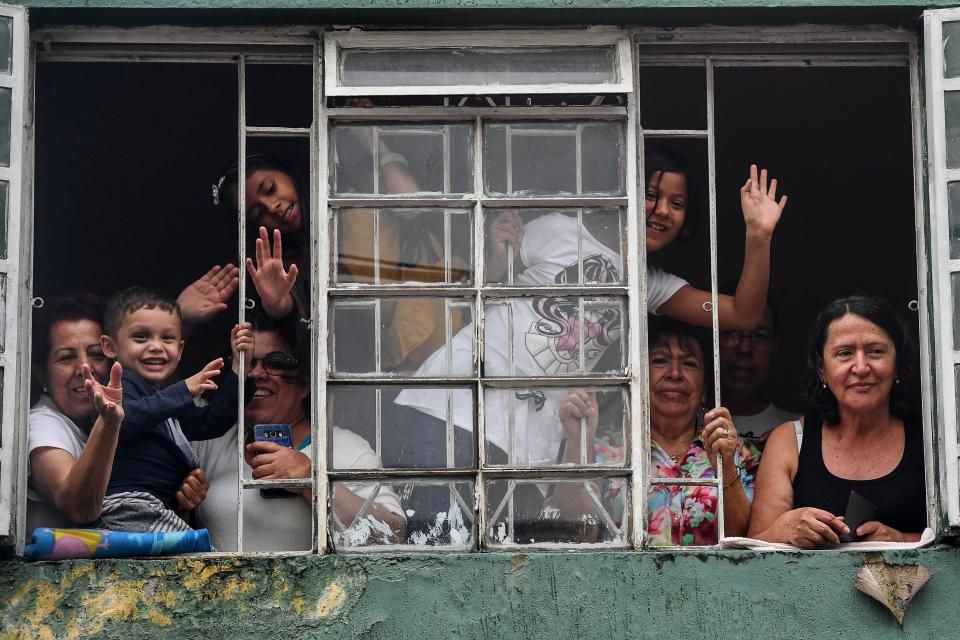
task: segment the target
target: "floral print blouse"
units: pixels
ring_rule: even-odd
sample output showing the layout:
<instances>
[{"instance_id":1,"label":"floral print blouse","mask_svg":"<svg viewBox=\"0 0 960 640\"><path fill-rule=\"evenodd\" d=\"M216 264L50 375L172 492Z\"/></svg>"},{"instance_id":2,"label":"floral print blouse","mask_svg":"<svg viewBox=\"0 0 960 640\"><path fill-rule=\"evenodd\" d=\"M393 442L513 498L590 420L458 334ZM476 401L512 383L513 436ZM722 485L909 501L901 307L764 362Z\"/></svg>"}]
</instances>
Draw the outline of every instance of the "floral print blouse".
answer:
<instances>
[{"instance_id":1,"label":"floral print blouse","mask_svg":"<svg viewBox=\"0 0 960 640\"><path fill-rule=\"evenodd\" d=\"M648 495L648 541L653 546L678 545L709 545L717 543L716 516L717 488L701 486L674 486L654 485ZM691 442L690 447L677 464L656 442L652 442L651 459L651 475L657 477L715 478L715 472L709 461L703 440L699 436ZM740 441L733 458L739 471L742 485L748 499L752 501L754 481L759 460L750 448Z\"/></svg>"}]
</instances>

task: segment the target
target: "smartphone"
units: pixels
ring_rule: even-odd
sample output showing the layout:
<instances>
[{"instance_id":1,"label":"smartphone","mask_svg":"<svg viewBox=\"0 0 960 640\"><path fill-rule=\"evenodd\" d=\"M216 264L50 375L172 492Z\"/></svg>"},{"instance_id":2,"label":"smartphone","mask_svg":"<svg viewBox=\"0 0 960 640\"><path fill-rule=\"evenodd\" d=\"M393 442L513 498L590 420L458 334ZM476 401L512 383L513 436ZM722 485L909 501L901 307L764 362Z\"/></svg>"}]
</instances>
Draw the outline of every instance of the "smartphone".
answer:
<instances>
[{"instance_id":1,"label":"smartphone","mask_svg":"<svg viewBox=\"0 0 960 640\"><path fill-rule=\"evenodd\" d=\"M851 533L844 535L839 535L841 542L856 542L862 538L854 532L863 524L876 518L877 506L854 490L851 490L845 515L844 520Z\"/></svg>"},{"instance_id":2,"label":"smartphone","mask_svg":"<svg viewBox=\"0 0 960 640\"><path fill-rule=\"evenodd\" d=\"M272 442L284 447L292 448L292 434L290 424L256 424L254 427L254 441ZM260 488L260 493L261 497L270 499L275 498L293 498L297 495L285 489L277 488Z\"/></svg>"}]
</instances>

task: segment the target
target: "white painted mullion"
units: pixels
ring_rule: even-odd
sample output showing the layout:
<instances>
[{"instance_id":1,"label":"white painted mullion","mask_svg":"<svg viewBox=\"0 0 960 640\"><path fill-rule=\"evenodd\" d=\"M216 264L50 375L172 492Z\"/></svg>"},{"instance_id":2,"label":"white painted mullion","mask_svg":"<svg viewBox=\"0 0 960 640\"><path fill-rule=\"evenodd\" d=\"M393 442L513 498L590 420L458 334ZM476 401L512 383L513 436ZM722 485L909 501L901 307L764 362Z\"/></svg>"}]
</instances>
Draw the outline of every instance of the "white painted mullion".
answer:
<instances>
[{"instance_id":1,"label":"white painted mullion","mask_svg":"<svg viewBox=\"0 0 960 640\"><path fill-rule=\"evenodd\" d=\"M246 263L246 191L245 187L246 173L246 144L247 140L246 121L246 60L242 54L238 59L238 154L237 177L238 206L237 213L238 263L242 268ZM245 490L243 483L243 474L245 467L244 449L245 443L245 377L246 373L244 358L241 357L238 366L237 464L237 551L243 553L244 505ZM241 272L238 289L238 323L244 323L247 300L246 291L247 275Z\"/></svg>"},{"instance_id":2,"label":"white painted mullion","mask_svg":"<svg viewBox=\"0 0 960 640\"><path fill-rule=\"evenodd\" d=\"M637 89L628 95L626 143L627 177L626 193L631 195L627 204L626 227L626 248L625 263L629 288L627 334L629 375L629 430L631 483L630 507L632 526L632 545L634 549L642 550L646 538L650 440L649 425L649 376L646 345L647 335L647 307L646 248L639 240L645 236L645 208L641 208L645 192L644 167L644 140L640 120L640 109ZM640 69L633 67L634 87L639 87L638 76Z\"/></svg>"},{"instance_id":3,"label":"white painted mullion","mask_svg":"<svg viewBox=\"0 0 960 640\"><path fill-rule=\"evenodd\" d=\"M328 124L324 91L324 75L327 69L323 55L323 34L314 44L314 115L311 139L311 210L310 221L312 274L310 300L311 313L310 324L311 331L312 405L311 433L314 482L313 500L315 537L313 546L316 552L324 554L329 551L329 490L328 461L332 458L328 449L330 428L327 412L327 384L330 358L328 346L328 295L331 257L329 234L329 212L328 203L329 177Z\"/></svg>"},{"instance_id":4,"label":"white painted mullion","mask_svg":"<svg viewBox=\"0 0 960 640\"><path fill-rule=\"evenodd\" d=\"M709 214L711 286L711 318L714 386L714 406L719 408L721 401L719 350L718 267L716 181L716 154L715 150L716 138L714 92L714 70L712 60L708 58L705 65L706 71L706 87L708 138ZM718 455L716 468L717 506L716 520L719 544L725 536L724 497L724 473L722 456Z\"/></svg>"},{"instance_id":5,"label":"white painted mullion","mask_svg":"<svg viewBox=\"0 0 960 640\"><path fill-rule=\"evenodd\" d=\"M923 167L924 151L923 142L922 99L918 47L913 42L909 46L913 155L915 226L915 243L917 258L918 317L920 349L920 375L924 445L927 526L937 530L939 507L935 490L937 478L936 472L935 425L933 418L934 396L935 392L929 373L932 369L932 344L928 310L930 302L928 284L929 275L926 236Z\"/></svg>"},{"instance_id":6,"label":"white painted mullion","mask_svg":"<svg viewBox=\"0 0 960 640\"><path fill-rule=\"evenodd\" d=\"M476 401L475 428L476 438L477 472L475 478L474 498L476 537L477 549L484 549L486 514L485 516L486 494L484 483L484 469L486 462L486 451L484 413L485 400L484 396L483 373L484 318L485 314L483 293L485 274L485 236L483 208L480 200L484 192L484 183L483 150L484 138L483 119L477 115L474 121L475 130L473 155L474 167L474 179L473 188L476 201L474 208L474 279L476 286L474 353Z\"/></svg>"}]
</instances>

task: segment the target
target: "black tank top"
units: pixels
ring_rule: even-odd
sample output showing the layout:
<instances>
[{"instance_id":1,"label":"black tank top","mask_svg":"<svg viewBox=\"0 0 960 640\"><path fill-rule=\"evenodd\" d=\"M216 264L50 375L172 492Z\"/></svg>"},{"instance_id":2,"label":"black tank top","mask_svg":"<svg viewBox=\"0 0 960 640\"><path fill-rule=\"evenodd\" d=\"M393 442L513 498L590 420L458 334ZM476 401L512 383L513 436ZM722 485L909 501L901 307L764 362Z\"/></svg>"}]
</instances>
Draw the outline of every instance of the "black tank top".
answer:
<instances>
[{"instance_id":1,"label":"black tank top","mask_svg":"<svg viewBox=\"0 0 960 640\"><path fill-rule=\"evenodd\" d=\"M922 532L926 526L925 493L925 476L923 460L922 429L918 421L905 424L904 452L898 465L887 475L872 480L851 480L839 478L830 473L823 462L822 449L822 422L818 416L808 415L804 421L802 445L799 455L797 472L793 484L795 508L816 507L840 516L845 514L850 491L854 490L877 506L876 520L901 532L916 533Z\"/></svg>"}]
</instances>

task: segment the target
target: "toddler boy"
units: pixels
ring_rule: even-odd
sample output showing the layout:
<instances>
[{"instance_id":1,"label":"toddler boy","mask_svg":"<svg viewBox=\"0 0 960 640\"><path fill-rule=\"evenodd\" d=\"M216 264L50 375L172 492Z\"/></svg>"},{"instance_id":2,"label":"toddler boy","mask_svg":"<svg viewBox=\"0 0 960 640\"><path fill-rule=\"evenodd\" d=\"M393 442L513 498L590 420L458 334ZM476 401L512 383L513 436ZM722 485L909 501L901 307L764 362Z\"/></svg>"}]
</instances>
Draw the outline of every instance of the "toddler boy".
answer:
<instances>
[{"instance_id":1,"label":"toddler boy","mask_svg":"<svg viewBox=\"0 0 960 640\"><path fill-rule=\"evenodd\" d=\"M104 332L101 341L104 353L122 364L122 422L111 475L98 526L108 529L127 531L184 531L192 528L174 512L175 494L187 473L199 465L189 441L220 437L236 423L238 412L238 378L236 372L241 352L246 359L254 346L250 324L235 325L231 333L234 368L222 377L218 393L206 406L198 407L193 401L205 391L218 389L212 378L220 375L224 362L222 357L210 362L198 373L182 381L170 384L181 358L183 347L180 310L174 299L162 292L142 287L132 287L111 296L104 313Z\"/></svg>"}]
</instances>

